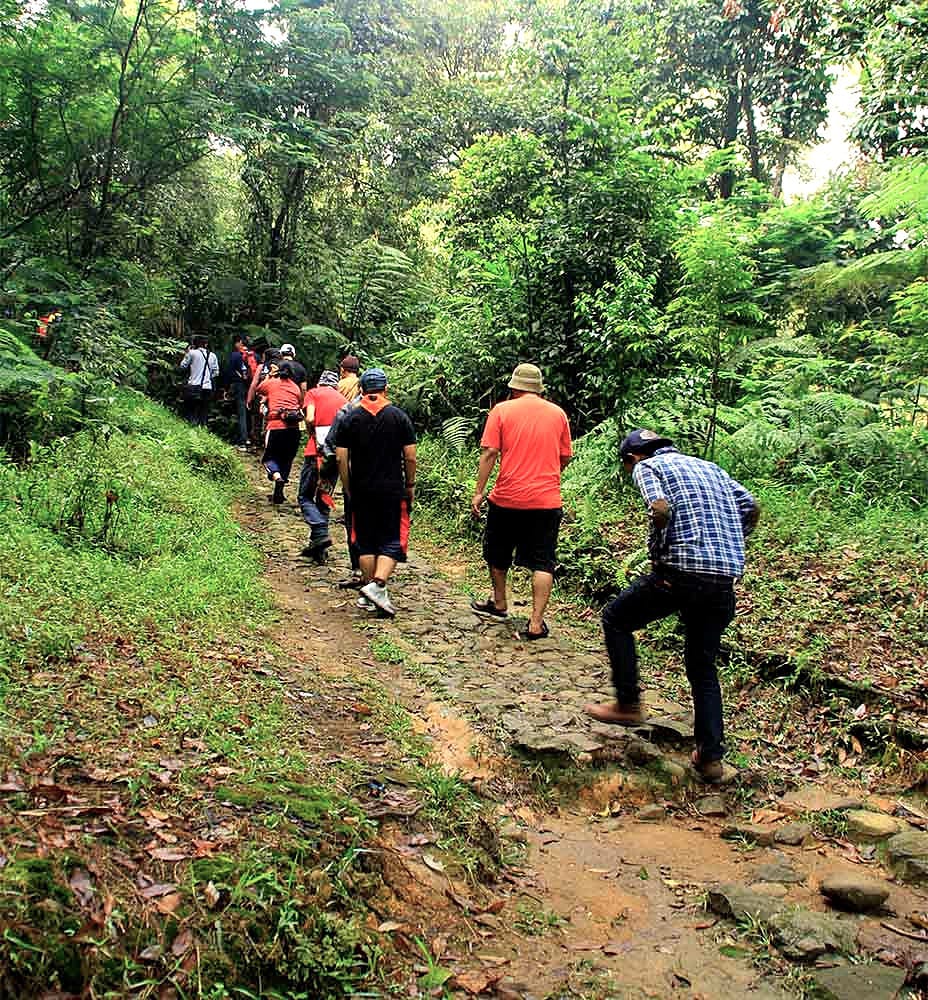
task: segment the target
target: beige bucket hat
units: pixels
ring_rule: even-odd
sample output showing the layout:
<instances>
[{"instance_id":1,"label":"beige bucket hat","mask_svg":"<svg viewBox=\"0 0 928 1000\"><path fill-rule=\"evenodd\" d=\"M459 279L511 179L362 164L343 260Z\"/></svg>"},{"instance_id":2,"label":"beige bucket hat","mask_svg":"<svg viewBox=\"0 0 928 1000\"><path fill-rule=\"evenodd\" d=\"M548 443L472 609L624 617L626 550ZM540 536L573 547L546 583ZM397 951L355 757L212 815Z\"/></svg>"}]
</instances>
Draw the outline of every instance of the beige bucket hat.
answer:
<instances>
[{"instance_id":1,"label":"beige bucket hat","mask_svg":"<svg viewBox=\"0 0 928 1000\"><path fill-rule=\"evenodd\" d=\"M542 372L538 367L529 363L521 363L516 367L508 384L508 388L516 390L541 394L544 390Z\"/></svg>"}]
</instances>

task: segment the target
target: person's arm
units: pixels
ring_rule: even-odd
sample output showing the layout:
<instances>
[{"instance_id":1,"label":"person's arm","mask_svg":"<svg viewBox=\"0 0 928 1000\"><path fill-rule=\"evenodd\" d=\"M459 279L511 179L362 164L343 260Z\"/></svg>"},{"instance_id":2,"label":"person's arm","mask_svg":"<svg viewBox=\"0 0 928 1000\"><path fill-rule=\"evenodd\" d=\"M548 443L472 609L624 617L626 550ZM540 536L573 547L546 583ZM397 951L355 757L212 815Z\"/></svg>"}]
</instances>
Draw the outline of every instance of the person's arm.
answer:
<instances>
[{"instance_id":1,"label":"person's arm","mask_svg":"<svg viewBox=\"0 0 928 1000\"><path fill-rule=\"evenodd\" d=\"M738 482L729 476L729 485L740 515L744 537L747 537L755 528L760 518L760 507L755 497L744 487Z\"/></svg>"},{"instance_id":2,"label":"person's arm","mask_svg":"<svg viewBox=\"0 0 928 1000\"><path fill-rule=\"evenodd\" d=\"M416 450L416 443L404 445L403 455L404 459L405 487L408 511L411 511L413 507L417 465Z\"/></svg>"},{"instance_id":3,"label":"person's arm","mask_svg":"<svg viewBox=\"0 0 928 1000\"><path fill-rule=\"evenodd\" d=\"M178 365L181 370L186 370L190 368L192 357L191 351L188 349L184 356Z\"/></svg>"},{"instance_id":4,"label":"person's arm","mask_svg":"<svg viewBox=\"0 0 928 1000\"><path fill-rule=\"evenodd\" d=\"M647 506L650 523L647 546L651 563L658 563L663 552L666 530L672 518L673 511L664 493L663 486L660 476L644 463L640 462L635 467L632 476Z\"/></svg>"},{"instance_id":5,"label":"person's arm","mask_svg":"<svg viewBox=\"0 0 928 1000\"><path fill-rule=\"evenodd\" d=\"M346 497L350 495L349 484L349 449L345 447L339 446L336 449L336 456L343 493Z\"/></svg>"},{"instance_id":6,"label":"person's arm","mask_svg":"<svg viewBox=\"0 0 928 1000\"><path fill-rule=\"evenodd\" d=\"M311 436L314 432L315 412L314 403L308 398L308 394L304 394L304 406L306 414L305 421L305 426L307 431Z\"/></svg>"},{"instance_id":7,"label":"person's arm","mask_svg":"<svg viewBox=\"0 0 928 1000\"><path fill-rule=\"evenodd\" d=\"M568 466L571 461L573 456L571 436L568 421L565 413L564 417L560 441L560 468L562 472Z\"/></svg>"},{"instance_id":8,"label":"person's arm","mask_svg":"<svg viewBox=\"0 0 928 1000\"><path fill-rule=\"evenodd\" d=\"M490 447L483 447L478 466L478 475L472 502L472 512L475 517L480 517L481 508L486 496L486 486L500 455L499 449Z\"/></svg>"},{"instance_id":9,"label":"person's arm","mask_svg":"<svg viewBox=\"0 0 928 1000\"><path fill-rule=\"evenodd\" d=\"M211 380L218 378L219 372L219 368L218 359L215 353L210 352L209 354L208 361Z\"/></svg>"},{"instance_id":10,"label":"person's arm","mask_svg":"<svg viewBox=\"0 0 928 1000\"><path fill-rule=\"evenodd\" d=\"M246 395L246 406L250 408L253 404L257 388L260 381L261 367L259 364L256 368Z\"/></svg>"}]
</instances>

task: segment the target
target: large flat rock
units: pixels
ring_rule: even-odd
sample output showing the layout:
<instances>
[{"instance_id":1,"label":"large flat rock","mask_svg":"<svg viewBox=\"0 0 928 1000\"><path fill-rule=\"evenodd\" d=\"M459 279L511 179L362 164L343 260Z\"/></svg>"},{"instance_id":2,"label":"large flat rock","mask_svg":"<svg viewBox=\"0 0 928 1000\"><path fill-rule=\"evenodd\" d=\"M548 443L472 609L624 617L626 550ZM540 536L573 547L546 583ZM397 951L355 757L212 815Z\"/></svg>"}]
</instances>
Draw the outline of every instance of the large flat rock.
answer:
<instances>
[{"instance_id":1,"label":"large flat rock","mask_svg":"<svg viewBox=\"0 0 928 1000\"><path fill-rule=\"evenodd\" d=\"M906 970L883 965L873 964L820 970L812 972L812 978L825 1000L894 1000L906 980Z\"/></svg>"},{"instance_id":2,"label":"large flat rock","mask_svg":"<svg viewBox=\"0 0 928 1000\"><path fill-rule=\"evenodd\" d=\"M928 883L928 833L909 829L892 837L885 845L887 859L899 878L910 883L922 885Z\"/></svg>"}]
</instances>

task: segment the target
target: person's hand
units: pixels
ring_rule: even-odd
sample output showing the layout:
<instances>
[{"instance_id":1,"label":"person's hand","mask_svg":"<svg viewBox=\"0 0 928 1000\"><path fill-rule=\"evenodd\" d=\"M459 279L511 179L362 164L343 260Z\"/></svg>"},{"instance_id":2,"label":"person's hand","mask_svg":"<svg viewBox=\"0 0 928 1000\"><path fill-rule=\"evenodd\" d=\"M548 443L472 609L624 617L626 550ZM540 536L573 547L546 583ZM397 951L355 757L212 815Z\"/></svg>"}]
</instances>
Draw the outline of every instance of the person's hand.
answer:
<instances>
[{"instance_id":1,"label":"person's hand","mask_svg":"<svg viewBox=\"0 0 928 1000\"><path fill-rule=\"evenodd\" d=\"M485 491L481 490L476 490L472 498L471 507L472 515L476 518L480 518L482 505L485 498Z\"/></svg>"}]
</instances>

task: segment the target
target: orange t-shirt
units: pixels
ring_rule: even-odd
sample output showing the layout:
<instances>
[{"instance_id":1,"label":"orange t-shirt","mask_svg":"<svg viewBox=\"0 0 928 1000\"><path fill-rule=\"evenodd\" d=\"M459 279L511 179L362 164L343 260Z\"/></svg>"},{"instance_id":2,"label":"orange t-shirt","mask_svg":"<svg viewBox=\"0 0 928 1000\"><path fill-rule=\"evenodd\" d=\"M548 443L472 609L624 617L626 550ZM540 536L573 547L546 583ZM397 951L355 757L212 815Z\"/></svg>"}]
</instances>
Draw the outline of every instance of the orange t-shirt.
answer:
<instances>
[{"instance_id":1,"label":"orange t-shirt","mask_svg":"<svg viewBox=\"0 0 928 1000\"><path fill-rule=\"evenodd\" d=\"M535 394L530 393L498 404L489 413L480 446L498 449L501 453L499 474L489 499L499 506L517 509L556 509L562 506L560 486L561 459L573 456L568 418L561 408Z\"/></svg>"},{"instance_id":2,"label":"orange t-shirt","mask_svg":"<svg viewBox=\"0 0 928 1000\"><path fill-rule=\"evenodd\" d=\"M282 379L278 377L264 379L258 386L255 392L266 397L268 410L267 430L278 430L287 428L287 423L276 415L281 410L294 410L302 408L303 398L301 387L290 379Z\"/></svg>"}]
</instances>

